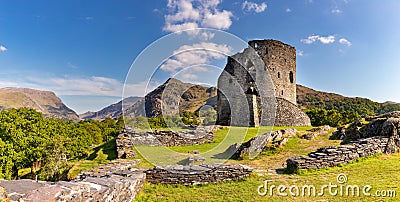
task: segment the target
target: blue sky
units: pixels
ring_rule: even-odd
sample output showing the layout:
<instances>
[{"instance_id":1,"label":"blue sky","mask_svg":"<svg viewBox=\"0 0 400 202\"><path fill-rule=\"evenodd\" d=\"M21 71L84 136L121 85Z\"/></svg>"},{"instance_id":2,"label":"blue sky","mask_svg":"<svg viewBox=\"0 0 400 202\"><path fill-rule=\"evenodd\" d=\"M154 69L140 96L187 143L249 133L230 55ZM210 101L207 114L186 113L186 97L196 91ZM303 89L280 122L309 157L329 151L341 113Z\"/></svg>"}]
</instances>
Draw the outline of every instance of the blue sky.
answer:
<instances>
[{"instance_id":1,"label":"blue sky","mask_svg":"<svg viewBox=\"0 0 400 202\"><path fill-rule=\"evenodd\" d=\"M121 99L124 81L132 64L149 45L162 45L159 39L176 31L189 28L210 28L227 32L245 41L256 39L278 39L297 48L297 83L316 89L351 96L367 97L375 101L393 101L400 102L400 92L396 83L400 74L400 19L398 15L400 8L400 1L394 0L379 1L375 0L317 0L223 1L219 0L121 1L105 1L101 0L85 1L60 1L40 0L34 1L0 0L0 87L26 87L54 91L70 107L79 113L98 110ZM153 88L167 78L180 72L177 78L190 81L212 85L219 73L216 67L223 68L226 58L219 55L198 52L193 55L184 55L167 58L155 74L157 78L148 88ZM125 90L126 95L142 96L147 83L146 72L155 67L150 65L136 64L129 83L129 90ZM234 47L212 46L212 38L219 36L208 36L208 40L189 45L193 47L213 47L225 55L235 53L239 48ZM195 67L185 73L184 67L174 67L174 64L185 65L196 65L182 61L183 56L192 56L206 64L210 64L213 71L204 69L205 65ZM176 43L164 48L166 55L171 55L181 49L184 44Z\"/></svg>"}]
</instances>

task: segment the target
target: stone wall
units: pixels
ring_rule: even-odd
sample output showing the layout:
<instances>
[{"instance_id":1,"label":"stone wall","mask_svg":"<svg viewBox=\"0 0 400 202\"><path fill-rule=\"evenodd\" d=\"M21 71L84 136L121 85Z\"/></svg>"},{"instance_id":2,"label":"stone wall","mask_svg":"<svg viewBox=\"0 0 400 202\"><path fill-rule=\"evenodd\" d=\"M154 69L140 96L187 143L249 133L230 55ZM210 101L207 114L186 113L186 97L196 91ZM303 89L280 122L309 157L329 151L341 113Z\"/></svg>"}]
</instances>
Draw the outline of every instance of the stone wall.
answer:
<instances>
[{"instance_id":1,"label":"stone wall","mask_svg":"<svg viewBox=\"0 0 400 202\"><path fill-rule=\"evenodd\" d=\"M296 105L296 49L289 45L276 40L254 40L249 42L250 46L255 49L264 62L266 66L273 81L275 89L275 96L278 98L282 98L287 100Z\"/></svg>"},{"instance_id":2,"label":"stone wall","mask_svg":"<svg viewBox=\"0 0 400 202\"><path fill-rule=\"evenodd\" d=\"M277 107L275 121L275 126L311 126L311 122L309 117L299 108L294 104L286 100L281 98L277 98Z\"/></svg>"},{"instance_id":3,"label":"stone wall","mask_svg":"<svg viewBox=\"0 0 400 202\"><path fill-rule=\"evenodd\" d=\"M0 200L11 201L78 201L87 202L91 201L114 202L121 202L134 201L137 194L143 186L145 178L145 174L131 169L132 165L136 165L137 161L123 163L119 162L113 162L107 166L94 168L92 175L87 173L79 176L79 179L67 182L68 181L51 182L28 180L29 179L6 181L8 180L0 180L0 191L5 192L6 193L0 193ZM108 170L106 168L114 168L114 171ZM98 173L103 173L104 170L104 175Z\"/></svg>"},{"instance_id":4,"label":"stone wall","mask_svg":"<svg viewBox=\"0 0 400 202\"><path fill-rule=\"evenodd\" d=\"M192 185L213 183L220 182L235 180L251 175L252 169L246 166L242 165L215 164L208 165L204 164L202 165L194 165L188 166L176 165L161 167L158 166L153 168L146 171L146 180L151 183L174 184Z\"/></svg>"},{"instance_id":5,"label":"stone wall","mask_svg":"<svg viewBox=\"0 0 400 202\"><path fill-rule=\"evenodd\" d=\"M327 147L321 148L316 151L311 153L306 156L302 156L292 157L287 160L287 168L296 169L312 169L336 166L340 164L345 164L351 161L355 160L359 158L373 155L387 151L387 145L388 137L372 137L358 140L349 144L339 146L335 147Z\"/></svg>"},{"instance_id":6,"label":"stone wall","mask_svg":"<svg viewBox=\"0 0 400 202\"><path fill-rule=\"evenodd\" d=\"M132 129L126 128L122 129L116 140L117 148L118 158L133 158L136 154L133 149L134 145L162 146L172 146L193 145L214 142L214 137L212 132L219 126L205 126L203 127L197 127L196 130L189 130L180 132L166 131L143 132L139 132Z\"/></svg>"},{"instance_id":7,"label":"stone wall","mask_svg":"<svg viewBox=\"0 0 400 202\"><path fill-rule=\"evenodd\" d=\"M275 125L296 126L311 125L308 116L296 107L296 51L294 47L275 40L255 40L249 42L249 48L244 49L244 51L229 57L226 65L218 80L217 107L218 117L217 122L222 125L243 126L272 126L275 121Z\"/></svg>"},{"instance_id":8,"label":"stone wall","mask_svg":"<svg viewBox=\"0 0 400 202\"><path fill-rule=\"evenodd\" d=\"M380 153L392 154L398 152L400 147L400 138L399 134L400 128L400 118L397 117L399 113L391 113L376 117L366 119L362 119L349 125L347 129L341 128L332 136L343 139L345 144L348 140L353 140L348 144L335 147L329 147L321 148L316 151L311 153L306 156L296 157L292 157L287 160L287 168L300 169L319 168L335 166L339 164L344 164L362 157L368 156ZM392 117L392 116L396 115L396 117Z\"/></svg>"}]
</instances>

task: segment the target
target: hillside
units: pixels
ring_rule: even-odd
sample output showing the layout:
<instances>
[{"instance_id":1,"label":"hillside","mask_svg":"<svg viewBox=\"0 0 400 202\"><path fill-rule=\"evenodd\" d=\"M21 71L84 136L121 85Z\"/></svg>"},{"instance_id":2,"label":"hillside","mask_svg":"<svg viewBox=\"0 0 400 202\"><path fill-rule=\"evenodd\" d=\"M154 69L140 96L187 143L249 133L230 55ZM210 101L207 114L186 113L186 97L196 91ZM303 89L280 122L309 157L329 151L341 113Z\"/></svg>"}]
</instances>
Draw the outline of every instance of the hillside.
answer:
<instances>
[{"instance_id":1,"label":"hillside","mask_svg":"<svg viewBox=\"0 0 400 202\"><path fill-rule=\"evenodd\" d=\"M77 114L72 110L65 105L53 92L24 88L2 88L0 91L0 108L21 108L23 107L32 108L42 113L46 116L55 118L66 119L77 121L79 118Z\"/></svg>"},{"instance_id":2,"label":"hillside","mask_svg":"<svg viewBox=\"0 0 400 202\"><path fill-rule=\"evenodd\" d=\"M361 98L357 97L355 98L347 97L337 94L318 91L314 90L310 88L299 85L297 85L297 102L300 108L305 109L315 107L315 108L334 109L340 112L348 111L357 113L362 116L369 115L376 115L381 114L392 111L396 111L400 110L400 105L391 103L390 102L382 103L375 102L365 98Z\"/></svg>"},{"instance_id":3,"label":"hillside","mask_svg":"<svg viewBox=\"0 0 400 202\"><path fill-rule=\"evenodd\" d=\"M216 87L204 87L204 86L187 83L182 82L176 79L171 78L151 92L146 95L145 98L138 101L130 108L125 111L125 116L140 116L155 117L161 115L162 111L161 107L163 107L167 114L178 114L179 112L188 111L194 112L206 104L208 99L216 96Z\"/></svg>"},{"instance_id":4,"label":"hillside","mask_svg":"<svg viewBox=\"0 0 400 202\"><path fill-rule=\"evenodd\" d=\"M123 108L129 108L139 100L143 98L139 97L129 97L124 99L124 100L106 107L97 112L87 112L83 114L79 115L81 119L85 120L92 119L97 120L101 120L107 118L107 117L117 119L115 118L119 117L122 113Z\"/></svg>"}]
</instances>

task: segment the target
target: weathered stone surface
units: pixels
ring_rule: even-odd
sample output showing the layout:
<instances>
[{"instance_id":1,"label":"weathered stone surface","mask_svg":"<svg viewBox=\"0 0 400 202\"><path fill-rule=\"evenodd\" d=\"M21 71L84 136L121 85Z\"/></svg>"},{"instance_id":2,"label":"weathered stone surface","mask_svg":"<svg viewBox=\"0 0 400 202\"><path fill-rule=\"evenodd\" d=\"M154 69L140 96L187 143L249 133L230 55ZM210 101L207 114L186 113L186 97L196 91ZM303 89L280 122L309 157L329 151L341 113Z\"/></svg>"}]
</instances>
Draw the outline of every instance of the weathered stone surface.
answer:
<instances>
[{"instance_id":1,"label":"weathered stone surface","mask_svg":"<svg viewBox=\"0 0 400 202\"><path fill-rule=\"evenodd\" d=\"M229 57L226 65L218 80L217 104L218 118L217 122L224 125L243 126L256 126L263 125L270 126L274 124L281 126L297 126L310 125L310 121L307 115L296 106L296 51L294 47L275 40L254 40L249 42L249 47L242 52Z\"/></svg>"},{"instance_id":2,"label":"weathered stone surface","mask_svg":"<svg viewBox=\"0 0 400 202\"><path fill-rule=\"evenodd\" d=\"M245 177L249 176L253 170L247 166L241 165L215 164L204 164L202 165L193 165L189 166L175 165L161 167L159 166L153 168L146 171L146 180L151 183L174 184L192 185L213 183L220 182L235 180Z\"/></svg>"},{"instance_id":3,"label":"weathered stone surface","mask_svg":"<svg viewBox=\"0 0 400 202\"><path fill-rule=\"evenodd\" d=\"M340 164L344 164L357 159L361 157L369 156L384 152L386 151L388 138L386 137L377 136L375 137L367 138L352 142L347 145L343 145L335 147L327 147L321 148L316 151L311 153L306 156L297 156L287 159L287 168L298 169L311 169L336 166Z\"/></svg>"},{"instance_id":4,"label":"weathered stone surface","mask_svg":"<svg viewBox=\"0 0 400 202\"><path fill-rule=\"evenodd\" d=\"M331 127L327 125L323 126L317 127L311 129L307 131L308 132L301 137L301 138L309 140L313 139L320 135L327 134L331 129Z\"/></svg>"},{"instance_id":5,"label":"weathered stone surface","mask_svg":"<svg viewBox=\"0 0 400 202\"><path fill-rule=\"evenodd\" d=\"M264 150L267 144L272 144L270 143L276 142L278 147L282 146L287 143L287 138L292 137L297 134L297 130L293 128L287 128L289 129L280 130L276 131L268 132L264 134L257 136L242 144L236 143L230 146L224 153L226 156L229 155L234 159L243 158L246 156L251 155L256 155Z\"/></svg>"},{"instance_id":6,"label":"weathered stone surface","mask_svg":"<svg viewBox=\"0 0 400 202\"><path fill-rule=\"evenodd\" d=\"M138 132L132 129L128 128L122 129L116 140L117 148L118 158L131 158L137 155L136 154L133 148L134 145L164 146L171 146L194 145L201 144L209 142L214 142L213 131L220 126L200 126L193 130L189 130L180 132L166 131L142 132Z\"/></svg>"},{"instance_id":7,"label":"weathered stone surface","mask_svg":"<svg viewBox=\"0 0 400 202\"><path fill-rule=\"evenodd\" d=\"M275 126L310 126L311 122L308 116L299 108L294 104L286 100L281 98L277 98L277 108L275 120Z\"/></svg>"},{"instance_id":8,"label":"weathered stone surface","mask_svg":"<svg viewBox=\"0 0 400 202\"><path fill-rule=\"evenodd\" d=\"M54 182L36 181L24 179L25 180L14 180L12 181L0 180L0 191L3 189L6 194L2 197L10 201L28 201L32 202L47 201L93 201L118 202L133 201L135 197L140 190L144 183L145 175L143 172L133 168L137 161L123 162L114 161L107 165L100 166L93 169L89 172L85 172L79 175L78 179L68 182L64 181ZM3 192L0 192L0 198L1 199ZM107 174L102 174L103 172Z\"/></svg>"},{"instance_id":9,"label":"weathered stone surface","mask_svg":"<svg viewBox=\"0 0 400 202\"><path fill-rule=\"evenodd\" d=\"M400 145L400 138L399 134L400 126L400 119L397 117L389 117L393 115L399 115L400 113L394 112L393 113L385 114L373 119L362 119L352 123L347 129L343 128L339 128L337 132L333 135L337 138L345 140L344 142L351 140L349 144L343 145L336 147L331 147L321 148L316 151L311 153L307 156L297 157L292 157L287 160L287 168L300 169L318 168L334 166L358 159L358 158L381 153L391 154L399 151Z\"/></svg>"}]
</instances>

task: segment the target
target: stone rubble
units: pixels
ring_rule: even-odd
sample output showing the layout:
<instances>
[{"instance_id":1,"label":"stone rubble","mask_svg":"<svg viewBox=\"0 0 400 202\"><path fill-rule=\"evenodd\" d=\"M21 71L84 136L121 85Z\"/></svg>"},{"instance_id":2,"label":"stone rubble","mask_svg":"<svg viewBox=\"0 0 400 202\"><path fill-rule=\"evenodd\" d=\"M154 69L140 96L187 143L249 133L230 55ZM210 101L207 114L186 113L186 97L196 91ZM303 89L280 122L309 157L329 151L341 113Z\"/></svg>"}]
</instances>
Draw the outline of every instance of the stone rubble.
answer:
<instances>
[{"instance_id":1,"label":"stone rubble","mask_svg":"<svg viewBox=\"0 0 400 202\"><path fill-rule=\"evenodd\" d=\"M329 133L329 132L331 129L331 127L327 125L323 126L317 127L311 129L307 131L307 133L302 136L301 137L301 138L309 140L311 140L317 137L317 136Z\"/></svg>"},{"instance_id":2,"label":"stone rubble","mask_svg":"<svg viewBox=\"0 0 400 202\"><path fill-rule=\"evenodd\" d=\"M347 128L341 127L331 136L343 140L342 144L351 141L347 144L334 147L329 147L321 148L316 151L311 153L306 156L298 156L287 159L287 168L294 169L304 169L330 167L336 166L340 164L344 164L362 157L370 156L381 153L390 154L398 152L400 147L400 138L399 134L400 128L400 117L390 117L396 115L400 115L400 112L394 112L371 118L358 120L350 124Z\"/></svg>"},{"instance_id":3,"label":"stone rubble","mask_svg":"<svg viewBox=\"0 0 400 202\"><path fill-rule=\"evenodd\" d=\"M0 200L11 201L30 201L34 202L39 201L80 201L87 202L91 201L118 202L134 201L136 196L144 184L145 174L141 171L135 170L131 167L135 165L139 162L138 161L122 162L114 161L109 164L94 168L89 172L82 172L77 179L72 181L62 181L54 182L36 181L27 179L7 181L8 180L0 180Z\"/></svg>"}]
</instances>

